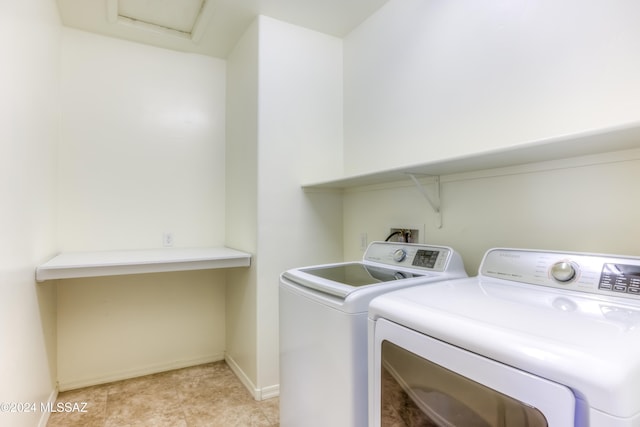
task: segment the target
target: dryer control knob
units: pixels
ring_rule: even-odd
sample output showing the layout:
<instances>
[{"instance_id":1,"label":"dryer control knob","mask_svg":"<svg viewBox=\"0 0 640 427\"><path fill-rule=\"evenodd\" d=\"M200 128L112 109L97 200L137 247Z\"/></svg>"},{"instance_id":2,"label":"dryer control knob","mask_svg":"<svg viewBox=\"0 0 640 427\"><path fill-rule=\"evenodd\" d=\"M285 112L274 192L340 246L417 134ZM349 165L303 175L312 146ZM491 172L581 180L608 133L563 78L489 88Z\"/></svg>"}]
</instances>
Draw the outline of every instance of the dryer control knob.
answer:
<instances>
[{"instance_id":1,"label":"dryer control knob","mask_svg":"<svg viewBox=\"0 0 640 427\"><path fill-rule=\"evenodd\" d=\"M393 260L397 262L400 262L404 260L406 256L406 251L403 249L397 249L393 254Z\"/></svg>"},{"instance_id":2,"label":"dryer control knob","mask_svg":"<svg viewBox=\"0 0 640 427\"><path fill-rule=\"evenodd\" d=\"M551 276L556 280L560 282L568 282L575 278L576 274L576 268L570 262L562 261L554 264L551 268Z\"/></svg>"}]
</instances>

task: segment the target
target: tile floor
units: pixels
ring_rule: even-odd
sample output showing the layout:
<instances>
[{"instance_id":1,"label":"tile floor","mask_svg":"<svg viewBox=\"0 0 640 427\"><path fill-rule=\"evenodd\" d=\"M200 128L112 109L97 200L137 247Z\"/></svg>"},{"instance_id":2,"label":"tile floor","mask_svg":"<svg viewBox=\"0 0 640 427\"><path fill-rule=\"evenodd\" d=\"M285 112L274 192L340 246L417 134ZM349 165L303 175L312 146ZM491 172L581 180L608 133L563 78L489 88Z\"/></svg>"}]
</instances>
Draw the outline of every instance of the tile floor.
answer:
<instances>
[{"instance_id":1,"label":"tile floor","mask_svg":"<svg viewBox=\"0 0 640 427\"><path fill-rule=\"evenodd\" d=\"M229 368L225 362L221 361L137 378L60 393L57 402L70 403L67 407L74 408L73 404L86 402L86 412L53 412L50 417L46 427L209 427L246 426L275 427L279 426L279 398L274 398L258 402L254 399Z\"/></svg>"}]
</instances>

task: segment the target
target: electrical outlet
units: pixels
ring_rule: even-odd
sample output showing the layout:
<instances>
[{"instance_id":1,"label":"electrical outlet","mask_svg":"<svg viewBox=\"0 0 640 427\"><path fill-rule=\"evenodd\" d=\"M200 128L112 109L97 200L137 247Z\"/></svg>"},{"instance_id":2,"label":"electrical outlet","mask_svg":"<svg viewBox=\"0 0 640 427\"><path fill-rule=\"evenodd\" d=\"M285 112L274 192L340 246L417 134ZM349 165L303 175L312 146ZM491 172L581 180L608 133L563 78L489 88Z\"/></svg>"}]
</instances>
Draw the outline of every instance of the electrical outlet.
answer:
<instances>
[{"instance_id":1,"label":"electrical outlet","mask_svg":"<svg viewBox=\"0 0 640 427\"><path fill-rule=\"evenodd\" d=\"M390 238L387 240L391 242L419 243L419 229L403 228L397 227L399 228L391 228L389 234Z\"/></svg>"},{"instance_id":2,"label":"electrical outlet","mask_svg":"<svg viewBox=\"0 0 640 427\"><path fill-rule=\"evenodd\" d=\"M174 238L172 233L168 232L164 233L163 234L163 246L166 247L172 247L174 243Z\"/></svg>"}]
</instances>

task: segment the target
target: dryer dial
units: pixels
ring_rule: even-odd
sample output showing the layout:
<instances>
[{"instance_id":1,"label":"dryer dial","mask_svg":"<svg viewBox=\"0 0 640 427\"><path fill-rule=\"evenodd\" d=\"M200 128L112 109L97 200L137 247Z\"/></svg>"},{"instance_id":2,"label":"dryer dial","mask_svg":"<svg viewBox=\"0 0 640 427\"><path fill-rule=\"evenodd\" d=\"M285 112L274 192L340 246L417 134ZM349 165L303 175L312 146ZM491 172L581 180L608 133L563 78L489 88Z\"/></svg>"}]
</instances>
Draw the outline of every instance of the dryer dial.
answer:
<instances>
[{"instance_id":1,"label":"dryer dial","mask_svg":"<svg viewBox=\"0 0 640 427\"><path fill-rule=\"evenodd\" d=\"M557 281L565 283L571 281L576 277L577 273L576 267L571 263L567 261L561 261L552 265L550 272L552 277Z\"/></svg>"}]
</instances>

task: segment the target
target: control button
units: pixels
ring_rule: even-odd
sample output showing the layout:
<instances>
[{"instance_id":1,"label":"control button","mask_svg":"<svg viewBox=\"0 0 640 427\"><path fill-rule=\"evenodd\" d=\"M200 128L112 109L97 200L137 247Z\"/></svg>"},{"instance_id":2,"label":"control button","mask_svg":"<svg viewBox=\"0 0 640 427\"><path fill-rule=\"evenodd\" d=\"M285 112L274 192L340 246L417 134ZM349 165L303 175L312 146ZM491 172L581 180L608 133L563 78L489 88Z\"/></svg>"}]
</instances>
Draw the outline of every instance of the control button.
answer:
<instances>
[{"instance_id":1,"label":"control button","mask_svg":"<svg viewBox=\"0 0 640 427\"><path fill-rule=\"evenodd\" d=\"M393 260L397 262L400 262L404 260L406 256L406 251L403 249L397 249L393 254Z\"/></svg>"},{"instance_id":2,"label":"control button","mask_svg":"<svg viewBox=\"0 0 640 427\"><path fill-rule=\"evenodd\" d=\"M561 282L568 282L575 278L576 274L576 269L570 262L562 261L556 263L552 265L551 270L551 275L556 281Z\"/></svg>"}]
</instances>

